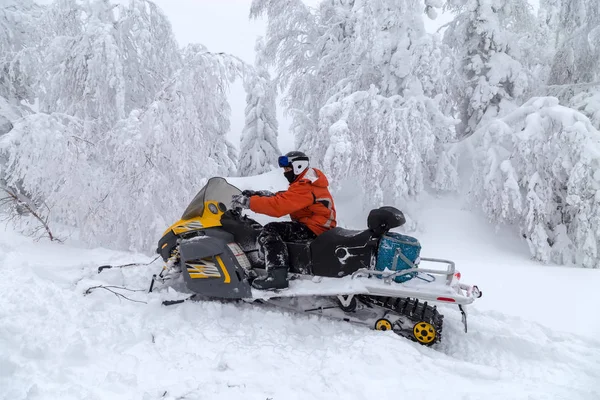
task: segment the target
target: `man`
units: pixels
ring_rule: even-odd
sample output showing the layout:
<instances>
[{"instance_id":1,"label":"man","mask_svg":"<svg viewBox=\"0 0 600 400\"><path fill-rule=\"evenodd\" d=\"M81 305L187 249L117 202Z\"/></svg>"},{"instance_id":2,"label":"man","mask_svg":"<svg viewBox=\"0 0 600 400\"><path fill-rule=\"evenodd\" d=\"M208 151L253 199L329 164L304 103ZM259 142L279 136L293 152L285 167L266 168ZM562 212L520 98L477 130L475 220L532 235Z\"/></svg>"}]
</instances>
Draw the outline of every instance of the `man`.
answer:
<instances>
[{"instance_id":1,"label":"man","mask_svg":"<svg viewBox=\"0 0 600 400\"><path fill-rule=\"evenodd\" d=\"M284 169L284 175L289 182L289 189L275 194L262 192L244 191L242 195L233 196L232 203L233 207L248 208L255 212L278 218L289 214L292 222L272 222L265 225L258 238L258 242L265 257L267 276L255 279L252 283L253 287L263 290L272 289L279 289L288 287L287 275L289 264L289 258L286 241L297 242L301 241L305 242L336 226L336 213L333 200L328 188L328 181L324 173L315 168L309 168L309 159L304 153L297 151L292 151L278 158L278 165Z\"/></svg>"}]
</instances>

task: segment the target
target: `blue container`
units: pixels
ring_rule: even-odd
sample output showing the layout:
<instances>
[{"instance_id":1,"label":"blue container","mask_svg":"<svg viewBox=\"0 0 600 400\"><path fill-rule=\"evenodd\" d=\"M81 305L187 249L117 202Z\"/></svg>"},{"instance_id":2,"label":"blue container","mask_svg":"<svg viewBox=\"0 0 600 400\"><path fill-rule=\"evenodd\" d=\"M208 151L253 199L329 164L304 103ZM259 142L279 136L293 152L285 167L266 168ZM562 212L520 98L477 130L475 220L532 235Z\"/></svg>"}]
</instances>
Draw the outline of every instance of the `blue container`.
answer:
<instances>
[{"instance_id":1,"label":"blue container","mask_svg":"<svg viewBox=\"0 0 600 400\"><path fill-rule=\"evenodd\" d=\"M377 258L375 269L382 271L386 269L394 271L418 267L421 246L418 240L413 237L393 232L387 232L381 239L379 243ZM415 277L418 273L412 272L405 275L398 276L393 279L397 282L405 282Z\"/></svg>"}]
</instances>

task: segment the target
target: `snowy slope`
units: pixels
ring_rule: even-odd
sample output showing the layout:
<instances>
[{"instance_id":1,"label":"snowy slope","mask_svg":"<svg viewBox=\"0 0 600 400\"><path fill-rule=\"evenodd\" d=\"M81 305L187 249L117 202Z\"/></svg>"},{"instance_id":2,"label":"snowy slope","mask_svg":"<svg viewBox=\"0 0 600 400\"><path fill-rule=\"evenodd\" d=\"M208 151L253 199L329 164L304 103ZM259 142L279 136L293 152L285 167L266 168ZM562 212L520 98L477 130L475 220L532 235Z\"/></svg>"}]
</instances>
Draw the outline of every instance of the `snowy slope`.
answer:
<instances>
[{"instance_id":1,"label":"snowy slope","mask_svg":"<svg viewBox=\"0 0 600 400\"><path fill-rule=\"evenodd\" d=\"M96 273L98 265L152 260L150 256L33 241L1 228L0 233L0 356L0 399L276 399L394 399L398 398L535 400L540 399L596 400L600 398L600 342L596 337L600 324L596 308L600 301L600 271L541 266L528 260L527 247L504 231L495 233L481 218L462 208L458 201L432 200L422 206L428 211L417 217L422 230L418 235L424 247L423 255L454 259L466 282L478 284L485 294L470 310L468 335L463 332L458 311L444 306L445 320L444 341L434 348L426 348L387 332L378 332L313 316L299 316L245 304L189 303L168 307L159 304L164 299L177 297L177 293L120 292L143 303L129 302L101 289L84 296L86 288L100 284L125 285L130 288L147 289L151 275L161 269L158 261L149 267L104 271L100 276ZM268 186L274 176L267 175L248 180L230 179L239 186L279 190L284 181ZM364 220L344 221L343 215L353 204L341 202L337 205L341 220L348 226L364 226Z\"/></svg>"}]
</instances>

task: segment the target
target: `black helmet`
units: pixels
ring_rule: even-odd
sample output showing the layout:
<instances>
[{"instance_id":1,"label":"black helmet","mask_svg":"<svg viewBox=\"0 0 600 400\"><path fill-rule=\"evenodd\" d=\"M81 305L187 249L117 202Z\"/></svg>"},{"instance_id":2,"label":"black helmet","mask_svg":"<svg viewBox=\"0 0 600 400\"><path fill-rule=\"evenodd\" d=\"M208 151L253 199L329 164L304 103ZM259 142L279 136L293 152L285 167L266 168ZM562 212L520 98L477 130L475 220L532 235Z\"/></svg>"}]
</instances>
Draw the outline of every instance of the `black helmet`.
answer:
<instances>
[{"instance_id":1,"label":"black helmet","mask_svg":"<svg viewBox=\"0 0 600 400\"><path fill-rule=\"evenodd\" d=\"M298 151L291 151L282 156L278 157L278 165L283 168L286 167L291 167L292 170L284 173L289 182L291 183L309 167L309 157L305 153Z\"/></svg>"}]
</instances>

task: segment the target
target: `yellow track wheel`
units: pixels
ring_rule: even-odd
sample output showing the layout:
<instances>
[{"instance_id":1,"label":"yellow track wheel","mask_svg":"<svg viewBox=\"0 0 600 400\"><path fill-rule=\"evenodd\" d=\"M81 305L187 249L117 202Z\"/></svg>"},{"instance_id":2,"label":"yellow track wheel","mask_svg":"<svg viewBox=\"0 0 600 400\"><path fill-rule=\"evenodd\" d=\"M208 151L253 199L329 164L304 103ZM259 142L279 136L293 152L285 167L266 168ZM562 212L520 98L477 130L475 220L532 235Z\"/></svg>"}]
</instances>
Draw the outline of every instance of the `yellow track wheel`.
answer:
<instances>
[{"instance_id":1,"label":"yellow track wheel","mask_svg":"<svg viewBox=\"0 0 600 400\"><path fill-rule=\"evenodd\" d=\"M431 344L435 340L436 336L436 331L434 327L429 323L421 321L414 325L413 330L413 334L415 338L419 343L426 344Z\"/></svg>"},{"instance_id":2,"label":"yellow track wheel","mask_svg":"<svg viewBox=\"0 0 600 400\"><path fill-rule=\"evenodd\" d=\"M382 319L377 320L375 324L375 329L378 330L383 331L390 330L392 329L392 325L390 321L386 319L382 318Z\"/></svg>"}]
</instances>

